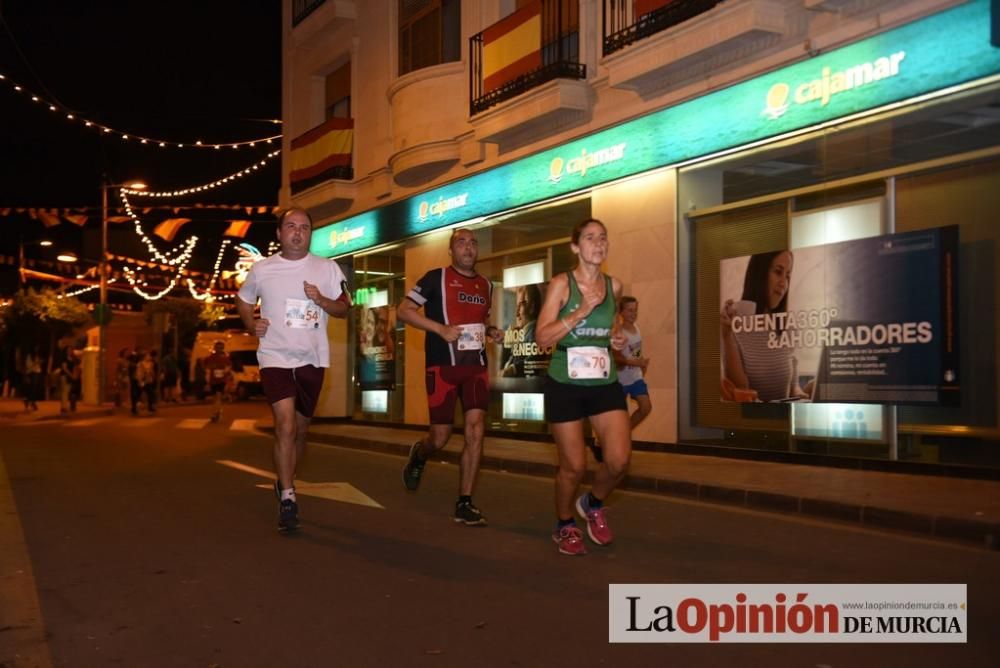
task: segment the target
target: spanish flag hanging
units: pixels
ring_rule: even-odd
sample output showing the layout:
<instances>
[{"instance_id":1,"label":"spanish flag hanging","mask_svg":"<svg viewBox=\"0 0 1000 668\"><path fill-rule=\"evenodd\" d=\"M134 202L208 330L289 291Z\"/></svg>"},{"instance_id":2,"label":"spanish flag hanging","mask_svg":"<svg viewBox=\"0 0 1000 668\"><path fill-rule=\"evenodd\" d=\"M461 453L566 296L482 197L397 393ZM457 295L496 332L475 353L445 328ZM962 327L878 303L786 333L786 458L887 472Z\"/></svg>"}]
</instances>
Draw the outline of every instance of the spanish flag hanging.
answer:
<instances>
[{"instance_id":1,"label":"spanish flag hanging","mask_svg":"<svg viewBox=\"0 0 1000 668\"><path fill-rule=\"evenodd\" d=\"M353 119L335 117L292 140L290 186L293 194L332 178L350 178L350 170L353 145Z\"/></svg>"},{"instance_id":2,"label":"spanish flag hanging","mask_svg":"<svg viewBox=\"0 0 1000 668\"><path fill-rule=\"evenodd\" d=\"M638 18L650 13L671 3L674 0L635 0L634 7L634 15Z\"/></svg>"},{"instance_id":3,"label":"spanish flag hanging","mask_svg":"<svg viewBox=\"0 0 1000 668\"><path fill-rule=\"evenodd\" d=\"M169 242L172 242L177 233L183 225L184 225L192 220L188 218L174 218L165 220L154 228L154 234Z\"/></svg>"},{"instance_id":4,"label":"spanish flag hanging","mask_svg":"<svg viewBox=\"0 0 1000 668\"><path fill-rule=\"evenodd\" d=\"M535 0L483 31L483 92L487 93L498 88L522 75L541 67L541 0Z\"/></svg>"}]
</instances>

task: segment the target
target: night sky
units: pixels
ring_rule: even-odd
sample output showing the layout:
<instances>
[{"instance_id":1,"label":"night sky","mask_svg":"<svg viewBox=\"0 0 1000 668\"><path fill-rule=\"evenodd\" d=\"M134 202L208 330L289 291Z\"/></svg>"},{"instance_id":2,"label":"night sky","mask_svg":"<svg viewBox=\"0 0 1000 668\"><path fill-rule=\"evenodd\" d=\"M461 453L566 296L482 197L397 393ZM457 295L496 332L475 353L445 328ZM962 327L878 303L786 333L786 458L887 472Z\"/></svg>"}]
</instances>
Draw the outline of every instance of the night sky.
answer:
<instances>
[{"instance_id":1,"label":"night sky","mask_svg":"<svg viewBox=\"0 0 1000 668\"><path fill-rule=\"evenodd\" d=\"M267 121L281 117L281 3L276 0L231 0L115 2L0 0L0 73L7 77L0 84L0 158L4 166L0 187L0 214L12 207L88 209L89 221L81 228L66 222L48 229L25 214L0 215L0 254L16 255L18 235L29 241L47 237L57 242L53 249L31 248L25 255L42 259L60 246L96 260L100 249L100 186L104 174L113 183L141 178L155 190L173 190L211 182L242 169L280 147L280 143L237 148L161 148L83 126L86 119L131 134L185 144L238 142L281 133L281 126ZM171 244L156 238L158 247L164 251L195 233L202 239L190 268L210 272L227 218L249 218L257 221L246 240L265 248L274 233L271 213L248 216L245 211L185 210L178 213L157 209L141 215L149 235L157 222L169 217L192 217ZM275 206L280 182L280 156L252 175L213 190L170 199L132 198L134 206L191 206L197 203ZM111 226L110 252L148 258L130 223ZM0 296L10 294L17 275L10 266L0 266ZM31 102L32 93L47 103ZM50 112L47 102L60 109Z\"/></svg>"}]
</instances>

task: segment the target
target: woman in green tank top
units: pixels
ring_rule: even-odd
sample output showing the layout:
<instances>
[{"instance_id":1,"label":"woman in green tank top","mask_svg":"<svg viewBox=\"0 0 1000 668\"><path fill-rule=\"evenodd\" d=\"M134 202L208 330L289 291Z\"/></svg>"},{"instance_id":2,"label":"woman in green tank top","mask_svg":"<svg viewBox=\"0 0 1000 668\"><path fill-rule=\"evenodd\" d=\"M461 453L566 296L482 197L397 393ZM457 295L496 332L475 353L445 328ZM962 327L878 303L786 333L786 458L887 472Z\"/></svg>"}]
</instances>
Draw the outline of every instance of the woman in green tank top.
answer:
<instances>
[{"instance_id":1,"label":"woman in green tank top","mask_svg":"<svg viewBox=\"0 0 1000 668\"><path fill-rule=\"evenodd\" d=\"M545 388L545 411L558 449L559 467L555 480L557 525L552 537L562 554L581 555L586 553L581 531L576 527L573 510L587 520L587 534L596 545L607 545L613 540L602 503L625 476L631 455L631 438L625 397L618 382L612 350L621 350L627 340L616 327L616 301L622 294L622 282L603 273L600 268L608 256L608 237L604 223L590 218L573 229L571 249L578 257L578 265L570 272L554 276L550 282L536 326L536 342L541 347L554 347ZM577 491L587 468L583 422L587 418L603 447L604 461L598 465L592 490L576 498Z\"/></svg>"}]
</instances>

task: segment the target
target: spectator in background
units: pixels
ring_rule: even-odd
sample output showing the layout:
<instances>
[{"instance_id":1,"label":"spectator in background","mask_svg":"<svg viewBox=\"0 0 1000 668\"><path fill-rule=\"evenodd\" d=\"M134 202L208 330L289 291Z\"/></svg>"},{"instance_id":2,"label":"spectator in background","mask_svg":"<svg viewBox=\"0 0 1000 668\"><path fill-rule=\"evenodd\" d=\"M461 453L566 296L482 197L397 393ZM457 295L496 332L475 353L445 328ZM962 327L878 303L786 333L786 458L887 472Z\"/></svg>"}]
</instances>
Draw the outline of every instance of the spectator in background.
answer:
<instances>
[{"instance_id":1,"label":"spectator in background","mask_svg":"<svg viewBox=\"0 0 1000 668\"><path fill-rule=\"evenodd\" d=\"M161 398L164 403L171 402L176 403L177 399L176 395L179 376L179 368L177 359L169 349L163 356L162 361L162 373Z\"/></svg>"},{"instance_id":2,"label":"spectator in background","mask_svg":"<svg viewBox=\"0 0 1000 668\"><path fill-rule=\"evenodd\" d=\"M59 365L58 374L58 389L60 401L60 413L75 412L80 390L81 366L76 352L71 344L67 342L61 350L58 360Z\"/></svg>"},{"instance_id":3,"label":"spectator in background","mask_svg":"<svg viewBox=\"0 0 1000 668\"><path fill-rule=\"evenodd\" d=\"M129 368L130 358L130 349L127 346L119 351L116 365L114 386L115 396L114 400L116 408L120 408L125 402L127 397L131 398L131 385Z\"/></svg>"},{"instance_id":4,"label":"spectator in background","mask_svg":"<svg viewBox=\"0 0 1000 668\"><path fill-rule=\"evenodd\" d=\"M22 372L22 394L26 411L38 411L37 402L42 393L43 359L37 344L24 356Z\"/></svg>"},{"instance_id":5,"label":"spectator in background","mask_svg":"<svg viewBox=\"0 0 1000 668\"><path fill-rule=\"evenodd\" d=\"M150 413L154 413L156 405L156 394L157 364L155 358L155 351L148 351L138 360L136 368L135 377L137 385L136 402L144 395L147 401L147 408Z\"/></svg>"}]
</instances>

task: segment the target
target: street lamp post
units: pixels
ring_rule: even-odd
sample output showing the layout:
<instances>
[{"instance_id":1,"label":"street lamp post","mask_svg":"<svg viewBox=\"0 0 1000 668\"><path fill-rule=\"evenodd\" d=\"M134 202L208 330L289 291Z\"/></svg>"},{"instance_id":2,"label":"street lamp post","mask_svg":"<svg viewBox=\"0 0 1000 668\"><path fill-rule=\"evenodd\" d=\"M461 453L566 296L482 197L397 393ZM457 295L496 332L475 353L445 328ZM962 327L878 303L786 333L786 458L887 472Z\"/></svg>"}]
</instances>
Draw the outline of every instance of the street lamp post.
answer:
<instances>
[{"instance_id":1,"label":"street lamp post","mask_svg":"<svg viewBox=\"0 0 1000 668\"><path fill-rule=\"evenodd\" d=\"M19 279L18 281L19 287L23 287L25 283L25 260L24 249L25 245L36 245L44 247L52 246L52 242L48 240L44 240L24 242L23 233L19 235L18 253L18 269Z\"/></svg>"},{"instance_id":2,"label":"street lamp post","mask_svg":"<svg viewBox=\"0 0 1000 668\"><path fill-rule=\"evenodd\" d=\"M107 298L108 275L109 271L108 252L108 190L114 188L127 188L137 190L144 190L147 185L139 181L119 184L103 183L101 187L102 194L101 241L101 254L99 266L99 296L98 319L99 330L98 345L98 405L103 404L106 400L106 372L105 365L106 327L109 313Z\"/></svg>"}]
</instances>

